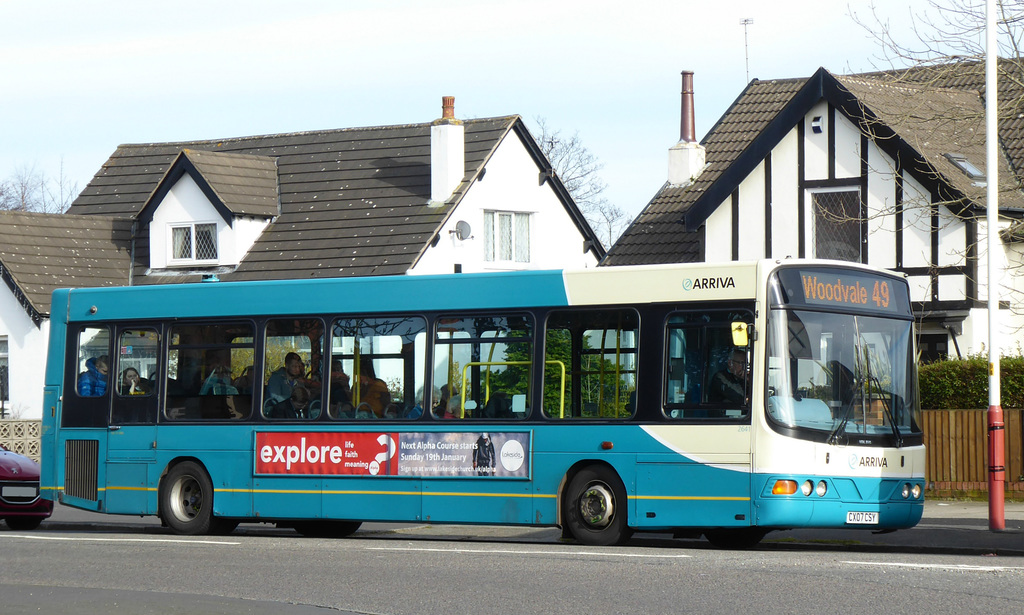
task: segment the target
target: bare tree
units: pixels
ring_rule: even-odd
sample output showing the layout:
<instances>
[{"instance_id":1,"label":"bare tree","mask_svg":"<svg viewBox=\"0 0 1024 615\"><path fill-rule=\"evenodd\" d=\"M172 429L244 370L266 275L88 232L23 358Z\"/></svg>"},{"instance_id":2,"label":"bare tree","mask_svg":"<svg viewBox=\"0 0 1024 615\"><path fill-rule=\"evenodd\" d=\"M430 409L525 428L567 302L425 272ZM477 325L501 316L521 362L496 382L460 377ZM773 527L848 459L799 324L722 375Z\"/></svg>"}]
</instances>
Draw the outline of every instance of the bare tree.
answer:
<instances>
[{"instance_id":1,"label":"bare tree","mask_svg":"<svg viewBox=\"0 0 1024 615\"><path fill-rule=\"evenodd\" d=\"M535 118L540 132L538 139L539 145L551 164L555 172L574 200L588 222L603 242L607 239L606 247L610 246L624 230L629 221L626 213L602 196L607 186L601 179L599 173L604 166L583 144L577 132L568 137L563 137L560 130L551 129L544 118Z\"/></svg>"},{"instance_id":2,"label":"bare tree","mask_svg":"<svg viewBox=\"0 0 1024 615\"><path fill-rule=\"evenodd\" d=\"M33 166L20 166L8 179L0 181L0 210L48 213L63 213L69 208L77 193L77 184L72 183L64 172L63 161L61 161L58 174L55 178L48 177Z\"/></svg>"},{"instance_id":3,"label":"bare tree","mask_svg":"<svg viewBox=\"0 0 1024 615\"><path fill-rule=\"evenodd\" d=\"M926 10L911 14L912 33L909 39L898 38L882 14L874 4L865 16L851 13L851 17L877 41L879 50L876 66L880 71L879 76L894 84L914 87L945 88L970 91L985 97L985 46L986 0L928 0ZM1015 125L1024 112L1024 60L1021 56L1021 45L1024 34L1024 0L997 0L998 57L997 74L999 85L999 131L1001 135L1011 135L1020 129ZM943 109L933 108L923 109L924 97L903 96L901 122L921 126L926 122L937 132L950 132L955 125L962 131L967 126L977 134L984 131L984 105L950 105ZM1020 197L1024 157L1017 147L1002 151L1009 164L1010 173L1000 173L999 190L1013 200ZM1007 250L1008 270L1013 275L1024 275L1024 252L1012 246ZM1024 220L1009 220L1009 227L1002 231L1004 241L1017 242L1024 240ZM984 210L976 207L962 208L966 203L945 203L960 215L984 219ZM974 205L984 205L984 188L979 186L967 193ZM1024 308L1024 296L1013 296L1010 302L1012 311L1019 312ZM966 148L974 140L976 160L983 160L983 144L978 146L976 138L963 141ZM967 246L967 252L979 251L980 245ZM921 130L922 141L928 141L928 132ZM1008 294L1017 295L1013 288L1003 287Z\"/></svg>"}]
</instances>

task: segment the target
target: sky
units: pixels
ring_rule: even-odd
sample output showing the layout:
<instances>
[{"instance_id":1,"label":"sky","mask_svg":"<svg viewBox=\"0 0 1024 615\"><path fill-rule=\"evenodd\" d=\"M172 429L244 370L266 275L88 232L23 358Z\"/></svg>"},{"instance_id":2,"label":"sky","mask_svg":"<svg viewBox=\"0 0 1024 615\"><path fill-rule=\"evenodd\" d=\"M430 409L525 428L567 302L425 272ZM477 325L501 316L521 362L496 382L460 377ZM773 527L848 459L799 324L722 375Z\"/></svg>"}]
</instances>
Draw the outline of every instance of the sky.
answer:
<instances>
[{"instance_id":1,"label":"sky","mask_svg":"<svg viewBox=\"0 0 1024 615\"><path fill-rule=\"evenodd\" d=\"M538 118L564 135L576 135L601 164L606 198L633 218L667 179L667 150L679 140L680 71L693 70L697 136L700 140L741 92L750 79L809 77L819 66L840 74L885 68L881 47L850 15L871 19L870 0L734 0L711 2L704 0L518 0L511 2L452 0L305 0L104 1L0 0L0 181L31 168L53 179L62 174L82 190L119 144L210 139L340 128L427 122L440 117L442 95L456 96L456 117L466 119L520 114L536 136ZM923 0L884 2L878 10L896 34L904 32Z\"/></svg>"}]
</instances>

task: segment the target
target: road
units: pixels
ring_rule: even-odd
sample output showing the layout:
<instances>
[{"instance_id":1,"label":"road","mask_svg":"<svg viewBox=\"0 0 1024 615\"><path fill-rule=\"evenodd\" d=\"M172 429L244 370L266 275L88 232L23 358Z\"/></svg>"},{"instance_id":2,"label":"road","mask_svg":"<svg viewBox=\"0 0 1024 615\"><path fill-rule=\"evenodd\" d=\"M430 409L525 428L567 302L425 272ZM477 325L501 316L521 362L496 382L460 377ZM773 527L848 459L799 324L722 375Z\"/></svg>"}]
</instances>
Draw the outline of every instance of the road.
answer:
<instances>
[{"instance_id":1,"label":"road","mask_svg":"<svg viewBox=\"0 0 1024 615\"><path fill-rule=\"evenodd\" d=\"M1024 579L1024 505L1008 513L1007 532L988 532L984 506L930 503L921 527L882 536L860 532L778 532L753 551L718 551L701 540L679 540L666 535L641 535L621 547L588 547L561 540L558 529L368 524L351 538L334 540L309 539L270 526L244 525L232 535L220 537L181 537L172 535L153 518L125 518L95 515L61 507L37 532L0 531L0 612L7 614L57 612L79 615L118 613L238 613L302 615L316 613L444 614L575 613L737 613L899 612L908 613L1019 612Z\"/></svg>"}]
</instances>

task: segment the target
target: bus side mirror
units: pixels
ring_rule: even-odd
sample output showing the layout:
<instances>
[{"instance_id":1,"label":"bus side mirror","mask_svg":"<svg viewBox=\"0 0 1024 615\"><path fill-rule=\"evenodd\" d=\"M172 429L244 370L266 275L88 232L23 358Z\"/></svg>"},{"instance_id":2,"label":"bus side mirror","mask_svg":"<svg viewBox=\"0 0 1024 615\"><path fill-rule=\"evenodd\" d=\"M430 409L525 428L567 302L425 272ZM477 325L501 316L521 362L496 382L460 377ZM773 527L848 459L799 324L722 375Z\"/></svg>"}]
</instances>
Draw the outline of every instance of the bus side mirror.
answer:
<instances>
[{"instance_id":1,"label":"bus side mirror","mask_svg":"<svg viewBox=\"0 0 1024 615\"><path fill-rule=\"evenodd\" d=\"M735 347L745 347L749 345L749 340L747 324L743 322L732 322L731 326L732 342Z\"/></svg>"}]
</instances>

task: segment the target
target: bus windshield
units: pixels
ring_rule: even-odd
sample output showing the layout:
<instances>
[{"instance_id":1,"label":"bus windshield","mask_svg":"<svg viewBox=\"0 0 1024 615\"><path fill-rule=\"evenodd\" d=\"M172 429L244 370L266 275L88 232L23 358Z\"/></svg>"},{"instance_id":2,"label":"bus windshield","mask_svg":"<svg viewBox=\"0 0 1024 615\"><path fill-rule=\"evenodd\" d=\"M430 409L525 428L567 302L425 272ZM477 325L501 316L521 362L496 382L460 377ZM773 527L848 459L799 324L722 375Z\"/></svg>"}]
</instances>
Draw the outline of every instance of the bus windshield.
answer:
<instances>
[{"instance_id":1,"label":"bus windshield","mask_svg":"<svg viewBox=\"0 0 1024 615\"><path fill-rule=\"evenodd\" d=\"M911 321L865 315L843 314L793 309L772 309L769 315L767 412L773 427L794 429L797 437L842 444L885 445L903 446L908 436L920 438L916 374L913 358Z\"/></svg>"}]
</instances>

